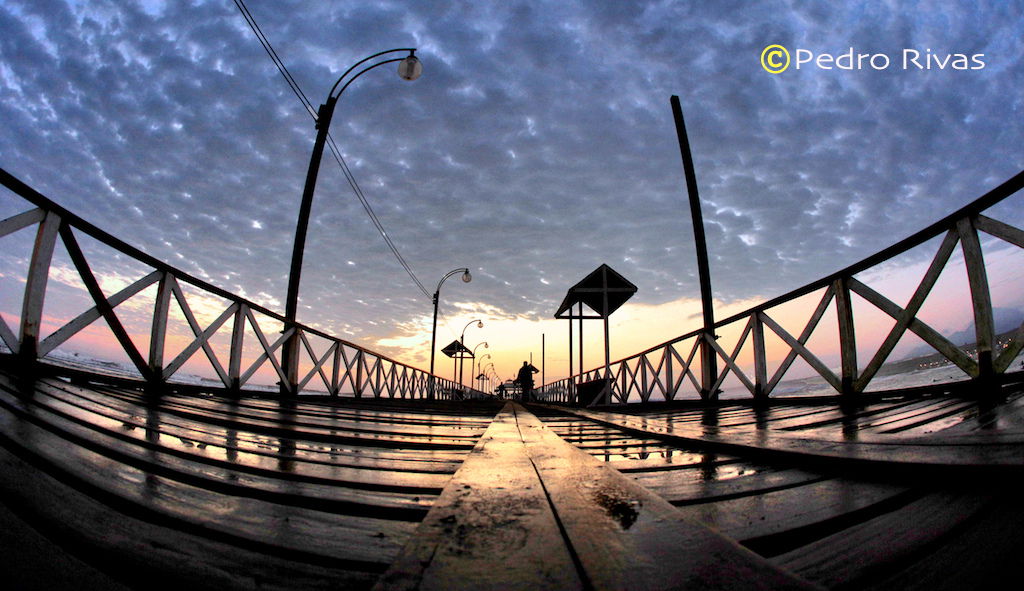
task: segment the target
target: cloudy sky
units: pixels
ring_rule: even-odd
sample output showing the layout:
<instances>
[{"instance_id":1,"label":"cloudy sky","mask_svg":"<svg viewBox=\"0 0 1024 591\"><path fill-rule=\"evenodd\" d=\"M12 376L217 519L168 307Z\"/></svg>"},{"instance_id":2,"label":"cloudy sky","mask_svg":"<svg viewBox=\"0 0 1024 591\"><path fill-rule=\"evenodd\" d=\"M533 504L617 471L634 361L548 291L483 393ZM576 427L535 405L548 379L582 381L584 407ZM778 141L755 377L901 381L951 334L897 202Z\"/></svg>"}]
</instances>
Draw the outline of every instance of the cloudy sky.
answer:
<instances>
[{"instance_id":1,"label":"cloudy sky","mask_svg":"<svg viewBox=\"0 0 1024 591\"><path fill-rule=\"evenodd\" d=\"M974 199L1024 168L1024 2L734 2L526 1L488 2L247 0L249 9L304 92L318 105L344 69L369 54L395 47L417 47L425 72L415 83L400 80L387 65L360 78L340 100L331 131L368 200L409 265L429 292L450 268L471 267L473 283L448 282L442 290L442 345L478 316L490 323L466 342L485 340L514 358L539 349L539 339L567 287L606 262L640 287L630 304L650 311L666 334L633 335L649 345L697 327L692 316L663 317L672 307L699 297L691 222L669 96L681 96L704 210L715 299L724 307L773 297L857 261ZM175 1L0 0L0 166L67 208L156 257L268 307L283 311L294 225L315 131L311 117L292 93L231 0ZM336 164L325 158L314 204L303 277L300 320L425 368L431 304L389 251ZM812 61L796 67L797 49L818 55L883 54L860 69L820 68ZM795 62L778 76L766 72L759 59L766 45L787 47ZM1018 200L1001 218L1019 225L1024 216ZM924 69L903 62L904 50L915 50ZM952 69L960 53L974 70Z\"/></svg>"}]
</instances>

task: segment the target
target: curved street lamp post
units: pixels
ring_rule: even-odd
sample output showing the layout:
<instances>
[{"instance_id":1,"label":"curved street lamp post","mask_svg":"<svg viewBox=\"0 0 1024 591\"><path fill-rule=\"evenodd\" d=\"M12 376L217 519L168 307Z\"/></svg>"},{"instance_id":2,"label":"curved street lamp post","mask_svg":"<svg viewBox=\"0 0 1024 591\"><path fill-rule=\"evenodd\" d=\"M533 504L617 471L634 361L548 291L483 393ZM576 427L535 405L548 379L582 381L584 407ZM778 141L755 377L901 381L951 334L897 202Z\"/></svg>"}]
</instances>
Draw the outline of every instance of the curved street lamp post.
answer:
<instances>
[{"instance_id":1,"label":"curved street lamp post","mask_svg":"<svg viewBox=\"0 0 1024 591\"><path fill-rule=\"evenodd\" d=\"M492 357L488 354L484 354L481 358L480 374L477 379L481 379L481 378L487 382L487 393L493 394L492 372L487 371L495 366L492 361L485 366L483 364L483 359Z\"/></svg>"},{"instance_id":2,"label":"curved street lamp post","mask_svg":"<svg viewBox=\"0 0 1024 591\"><path fill-rule=\"evenodd\" d=\"M483 328L483 322L479 319L469 321L463 329L460 336L460 343L465 350L464 339L466 330L476 322L478 328ZM465 351L462 351L458 359L459 381L460 390L463 386L463 377L464 355ZM471 353L473 356L475 353Z\"/></svg>"},{"instance_id":3,"label":"curved street lamp post","mask_svg":"<svg viewBox=\"0 0 1024 591\"><path fill-rule=\"evenodd\" d=\"M480 371L483 374L484 362L487 358L492 358L488 352L480 357L480 365L476 366ZM475 373L476 369L470 373ZM489 348L489 345L485 347L485 348ZM474 360L475 363L475 357Z\"/></svg>"},{"instance_id":4,"label":"curved street lamp post","mask_svg":"<svg viewBox=\"0 0 1024 591\"><path fill-rule=\"evenodd\" d=\"M471 365L471 379L475 376L475 372L476 364L475 366L476 355L476 351L482 344L486 350L490 345L486 342L481 342L476 345L472 350Z\"/></svg>"},{"instance_id":5,"label":"curved street lamp post","mask_svg":"<svg viewBox=\"0 0 1024 591\"><path fill-rule=\"evenodd\" d=\"M317 134L307 172L296 230L290 269L285 314L286 318L285 331L296 326L298 296L305 242L317 177L333 114L337 101L350 84L367 71L389 63L399 62L398 74L401 78L411 81L416 79L422 74L422 66L415 56L416 48L398 48L377 53L361 60L348 69L333 85L324 104L320 105L316 119ZM298 356L301 338L294 332L284 344L282 359L282 369L287 380L281 383L281 395L296 395L298 388ZM386 55L399 52L409 52L406 57L383 59L365 67L353 75L338 89L344 79L365 63Z\"/></svg>"},{"instance_id":6,"label":"curved street lamp post","mask_svg":"<svg viewBox=\"0 0 1024 591\"><path fill-rule=\"evenodd\" d=\"M436 335L439 297L441 286L447 279L459 273L462 273L462 281L467 284L473 279L468 268L459 268L448 272L438 283L432 298L433 302L433 315L432 336L430 354L430 370L428 394L429 399L435 398L435 375L434 371L435 367Z\"/></svg>"}]
</instances>

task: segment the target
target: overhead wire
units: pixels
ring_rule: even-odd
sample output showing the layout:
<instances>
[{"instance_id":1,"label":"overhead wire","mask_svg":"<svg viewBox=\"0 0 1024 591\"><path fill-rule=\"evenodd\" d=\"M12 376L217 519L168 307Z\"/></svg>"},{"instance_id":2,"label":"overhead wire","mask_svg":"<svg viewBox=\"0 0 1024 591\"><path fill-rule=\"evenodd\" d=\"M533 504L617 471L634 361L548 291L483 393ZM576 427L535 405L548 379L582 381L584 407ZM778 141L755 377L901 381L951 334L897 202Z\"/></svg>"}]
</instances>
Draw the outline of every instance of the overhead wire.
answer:
<instances>
[{"instance_id":1,"label":"overhead wire","mask_svg":"<svg viewBox=\"0 0 1024 591\"><path fill-rule=\"evenodd\" d=\"M318 117L317 110L314 108L312 103L304 93L274 49L268 38L264 34L245 4L243 0L234 0L235 5L239 9L250 28L256 36L264 49L275 65L290 88L306 109L315 121Z\"/></svg>"},{"instance_id":2,"label":"overhead wire","mask_svg":"<svg viewBox=\"0 0 1024 591\"><path fill-rule=\"evenodd\" d=\"M404 258L384 228L381 222L373 210L336 144L332 136L328 135L328 145L332 154L345 176L364 209L392 252L395 257L425 297L431 298L431 294L416 276L411 267Z\"/></svg>"},{"instance_id":3,"label":"overhead wire","mask_svg":"<svg viewBox=\"0 0 1024 591\"><path fill-rule=\"evenodd\" d=\"M431 294L417 277L388 234L366 197L332 136L328 132L328 145L335 160L341 168L346 179L375 227L383 238L389 249L418 288L426 297L430 298ZM236 6L290 88L315 121L318 120L318 112L293 77L257 23L245 4L244 0L233 0Z\"/></svg>"}]
</instances>

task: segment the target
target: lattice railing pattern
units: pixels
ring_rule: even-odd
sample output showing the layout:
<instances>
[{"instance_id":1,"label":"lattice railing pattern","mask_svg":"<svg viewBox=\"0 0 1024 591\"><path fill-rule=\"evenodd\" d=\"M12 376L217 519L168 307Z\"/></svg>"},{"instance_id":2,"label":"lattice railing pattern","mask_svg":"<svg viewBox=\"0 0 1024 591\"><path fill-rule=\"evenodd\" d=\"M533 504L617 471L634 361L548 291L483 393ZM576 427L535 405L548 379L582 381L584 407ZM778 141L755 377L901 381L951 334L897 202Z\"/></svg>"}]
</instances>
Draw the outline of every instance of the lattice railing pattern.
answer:
<instances>
[{"instance_id":1,"label":"lattice railing pattern","mask_svg":"<svg viewBox=\"0 0 1024 591\"><path fill-rule=\"evenodd\" d=\"M962 209L902 241L835 274L716 323L715 332L741 327L736 344L727 351L713 335L699 329L610 365L607 374L602 366L540 388L540 398L554 402L573 402L577 384L604 379L612 380L610 403L642 402L677 399L693 385L693 392L717 392L730 374L755 398L772 396L797 359L803 359L836 394L856 395L865 391L908 330L971 378L983 383L1007 372L1024 345L1024 324L1008 342L996 345L991 294L979 233L990 235L1018 248L1024 248L1024 231L980 213L1024 188L1024 171ZM974 320L977 353L975 359L917 316L958 246L961 250L970 292L969 304ZM905 306L900 306L855 277L937 237L943 237L925 274ZM857 324L853 314L852 293L896 321L881 344L862 368L858 365ZM820 291L821 295L801 331L797 335L785 329L772 315L775 308ZM808 341L819 327L831 331L839 345L840 367L833 370L808 347ZM775 334L789 349L781 363L769 374L765 348L765 332ZM704 345L712 348L720 369L710 384L702 384L699 349ZM749 341L752 349L752 371L744 372L739 358ZM831 305L838 322L828 328L820 323Z\"/></svg>"},{"instance_id":2,"label":"lattice railing pattern","mask_svg":"<svg viewBox=\"0 0 1024 591\"><path fill-rule=\"evenodd\" d=\"M223 388L237 392L248 387L257 373L268 364L281 382L288 383L280 363L281 347L294 333L300 338L300 363L308 368L291 391L397 398L428 398L432 390L438 399L460 396L458 384L407 365L302 324L288 325L281 315L185 273L126 244L58 206L0 168L0 182L34 207L0 221L0 238L26 228L35 227L35 239L27 269L20 318L14 328L0 311L0 339L14 357L31 362L46 359L55 349L102 318L136 371L147 382L159 384L172 382L185 365L202 351ZM91 300L93 306L42 338L43 311L54 252L62 244ZM84 234L152 269L145 276L107 297L94 269L78 241ZM139 350L118 314L118 307L154 285L157 291L150 319L151 331L148 350ZM173 306L179 310L192 333L192 340L171 360L164 354L168 338L168 320ZM226 302L225 306L206 327L200 323L181 284L186 283L204 294ZM210 341L216 334L231 330L226 366ZM245 357L247 346L251 351L254 336L258 355ZM268 333L266 326L287 327L276 334ZM327 347L318 354L313 340Z\"/></svg>"}]
</instances>

